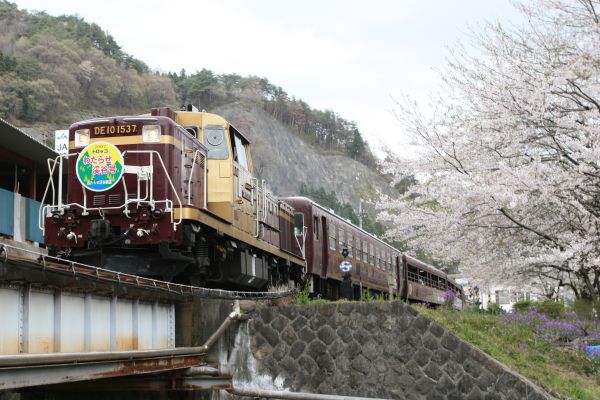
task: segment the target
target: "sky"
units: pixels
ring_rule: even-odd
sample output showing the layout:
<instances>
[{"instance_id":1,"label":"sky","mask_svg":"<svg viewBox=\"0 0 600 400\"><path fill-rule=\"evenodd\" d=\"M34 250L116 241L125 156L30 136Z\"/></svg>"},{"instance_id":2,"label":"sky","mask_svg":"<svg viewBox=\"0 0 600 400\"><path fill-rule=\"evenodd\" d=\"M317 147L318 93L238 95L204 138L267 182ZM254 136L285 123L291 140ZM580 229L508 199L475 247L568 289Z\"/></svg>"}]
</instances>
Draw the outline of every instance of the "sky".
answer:
<instances>
[{"instance_id":1,"label":"sky","mask_svg":"<svg viewBox=\"0 0 600 400\"><path fill-rule=\"evenodd\" d=\"M231 73L264 77L274 84L282 87L289 95L304 100L313 108L333 110L346 120L356 121L361 132L375 150L388 147L400 155L409 155L408 140L392 115L394 100L406 95L422 103L442 84L438 71L443 68L450 48L458 42L470 42L471 29L476 30L485 21L509 24L520 17L510 0L308 0L297 1L273 0L166 1L144 0L114 0L92 1L70 0L12 0L22 9L44 11L52 15L75 14L99 25L114 37L124 51L142 60L152 69L164 72L186 70L187 74L206 68L218 74Z\"/></svg>"}]
</instances>

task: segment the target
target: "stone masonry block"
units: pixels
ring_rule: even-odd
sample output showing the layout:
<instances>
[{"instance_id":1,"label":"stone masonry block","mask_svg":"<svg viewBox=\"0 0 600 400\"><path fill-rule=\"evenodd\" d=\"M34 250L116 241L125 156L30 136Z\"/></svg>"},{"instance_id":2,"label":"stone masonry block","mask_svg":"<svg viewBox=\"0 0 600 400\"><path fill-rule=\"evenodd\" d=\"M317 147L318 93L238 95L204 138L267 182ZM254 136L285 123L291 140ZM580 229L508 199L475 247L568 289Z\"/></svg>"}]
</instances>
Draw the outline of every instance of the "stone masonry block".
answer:
<instances>
[{"instance_id":1,"label":"stone masonry block","mask_svg":"<svg viewBox=\"0 0 600 400\"><path fill-rule=\"evenodd\" d=\"M431 351L425 348L421 348L416 351L416 352L413 357L413 360L421 367L423 367L427 365L432 355Z\"/></svg>"},{"instance_id":2,"label":"stone masonry block","mask_svg":"<svg viewBox=\"0 0 600 400\"><path fill-rule=\"evenodd\" d=\"M461 365L451 360L446 363L442 368L442 369L449 377L451 379L456 382L458 382L458 381L463 374L464 376L464 371L461 366Z\"/></svg>"},{"instance_id":3,"label":"stone masonry block","mask_svg":"<svg viewBox=\"0 0 600 400\"><path fill-rule=\"evenodd\" d=\"M374 331L378 331L380 326L377 315L373 314L368 314L362 321L362 325L365 330L370 332Z\"/></svg>"},{"instance_id":4,"label":"stone masonry block","mask_svg":"<svg viewBox=\"0 0 600 400\"><path fill-rule=\"evenodd\" d=\"M413 321L412 326L418 333L423 334L426 332L431 322L428 318L423 315L418 315Z\"/></svg>"},{"instance_id":5,"label":"stone masonry block","mask_svg":"<svg viewBox=\"0 0 600 400\"><path fill-rule=\"evenodd\" d=\"M316 333L307 326L303 328L297 333L298 339L299 340L303 341L303 342L307 344L308 344L313 341L316 337Z\"/></svg>"},{"instance_id":6,"label":"stone masonry block","mask_svg":"<svg viewBox=\"0 0 600 400\"><path fill-rule=\"evenodd\" d=\"M301 341L297 341L291 346L289 354L290 356L291 357L295 359L299 358L304 352L306 347L305 343Z\"/></svg>"},{"instance_id":7,"label":"stone masonry block","mask_svg":"<svg viewBox=\"0 0 600 400\"><path fill-rule=\"evenodd\" d=\"M279 334L280 333L275 330L269 326L267 325L268 326L263 326L260 332L271 346L276 346L280 340Z\"/></svg>"},{"instance_id":8,"label":"stone masonry block","mask_svg":"<svg viewBox=\"0 0 600 400\"><path fill-rule=\"evenodd\" d=\"M347 343L354 339L352 339L352 330L347 326L337 327L336 332L337 336L343 341Z\"/></svg>"},{"instance_id":9,"label":"stone masonry block","mask_svg":"<svg viewBox=\"0 0 600 400\"><path fill-rule=\"evenodd\" d=\"M265 307L260 310L259 315L260 317L260 321L265 324L269 324L278 314L278 309L274 307Z\"/></svg>"},{"instance_id":10,"label":"stone masonry block","mask_svg":"<svg viewBox=\"0 0 600 400\"><path fill-rule=\"evenodd\" d=\"M325 325L318 330L317 335L317 336L324 344L329 345L335 340L336 334L335 330L331 327L329 325Z\"/></svg>"},{"instance_id":11,"label":"stone masonry block","mask_svg":"<svg viewBox=\"0 0 600 400\"><path fill-rule=\"evenodd\" d=\"M346 350L346 352L347 356L351 359L355 358L357 355L361 353L362 349L362 348L356 341L352 341L348 346Z\"/></svg>"},{"instance_id":12,"label":"stone masonry block","mask_svg":"<svg viewBox=\"0 0 600 400\"><path fill-rule=\"evenodd\" d=\"M314 339L307 347L306 352L312 359L316 360L319 356L327 351L327 346L322 342L318 339Z\"/></svg>"},{"instance_id":13,"label":"stone masonry block","mask_svg":"<svg viewBox=\"0 0 600 400\"><path fill-rule=\"evenodd\" d=\"M333 373L336 367L336 365L332 357L327 353L323 353L318 357L316 361L320 371L322 375L329 376L333 375Z\"/></svg>"},{"instance_id":14,"label":"stone masonry block","mask_svg":"<svg viewBox=\"0 0 600 400\"><path fill-rule=\"evenodd\" d=\"M426 376L422 376L416 383L415 388L418 393L424 396L429 397L428 394L432 392L435 388L435 384L437 383L430 378Z\"/></svg>"},{"instance_id":15,"label":"stone masonry block","mask_svg":"<svg viewBox=\"0 0 600 400\"><path fill-rule=\"evenodd\" d=\"M429 328L429 331L437 338L441 338L443 335L445 331L445 329L438 324L434 322L432 322Z\"/></svg>"},{"instance_id":16,"label":"stone masonry block","mask_svg":"<svg viewBox=\"0 0 600 400\"><path fill-rule=\"evenodd\" d=\"M427 364L427 365L424 369L425 374L430 378L435 381L437 382L443 375L443 373L440 369L436 364L436 363L432 361Z\"/></svg>"},{"instance_id":17,"label":"stone masonry block","mask_svg":"<svg viewBox=\"0 0 600 400\"><path fill-rule=\"evenodd\" d=\"M455 351L460 344L460 342L458 338L449 332L446 332L443 336L441 342L442 346L448 350L453 352L454 351Z\"/></svg>"},{"instance_id":18,"label":"stone masonry block","mask_svg":"<svg viewBox=\"0 0 600 400\"><path fill-rule=\"evenodd\" d=\"M423 337L422 342L424 346L428 349L432 351L436 351L440 346L438 339L431 334L428 333Z\"/></svg>"},{"instance_id":19,"label":"stone masonry block","mask_svg":"<svg viewBox=\"0 0 600 400\"><path fill-rule=\"evenodd\" d=\"M317 305L317 310L320 316L324 317L328 319L334 315L337 311L337 307L332 307L331 305L327 304L323 304L321 305Z\"/></svg>"},{"instance_id":20,"label":"stone masonry block","mask_svg":"<svg viewBox=\"0 0 600 400\"><path fill-rule=\"evenodd\" d=\"M288 325L289 324L289 320L285 317L281 315L280 315L275 318L274 319L270 324L273 329L278 332L282 332Z\"/></svg>"},{"instance_id":21,"label":"stone masonry block","mask_svg":"<svg viewBox=\"0 0 600 400\"><path fill-rule=\"evenodd\" d=\"M371 337L371 333L365 329L361 327L359 327L354 331L353 336L356 341L362 345L366 344L367 342Z\"/></svg>"},{"instance_id":22,"label":"stone masonry block","mask_svg":"<svg viewBox=\"0 0 600 400\"><path fill-rule=\"evenodd\" d=\"M472 358L468 358L463 362L463 366L464 370L474 378L478 378L481 374L482 370L481 364L476 363Z\"/></svg>"},{"instance_id":23,"label":"stone masonry block","mask_svg":"<svg viewBox=\"0 0 600 400\"><path fill-rule=\"evenodd\" d=\"M272 356L276 361L281 361L284 357L288 355L290 348L285 342L281 342L273 349Z\"/></svg>"},{"instance_id":24,"label":"stone masonry block","mask_svg":"<svg viewBox=\"0 0 600 400\"><path fill-rule=\"evenodd\" d=\"M372 362L374 362L380 358L382 353L381 348L381 347L376 341L371 338L363 347L362 352L363 355Z\"/></svg>"},{"instance_id":25,"label":"stone masonry block","mask_svg":"<svg viewBox=\"0 0 600 400\"><path fill-rule=\"evenodd\" d=\"M479 400L483 398L483 394L479 388L478 386L474 386L471 391L466 398L468 399L466 400Z\"/></svg>"},{"instance_id":26,"label":"stone masonry block","mask_svg":"<svg viewBox=\"0 0 600 400\"><path fill-rule=\"evenodd\" d=\"M365 375L366 375L372 370L372 366L371 362L362 355L358 355L352 362L351 360L351 365L353 369L360 372Z\"/></svg>"},{"instance_id":27,"label":"stone masonry block","mask_svg":"<svg viewBox=\"0 0 600 400\"><path fill-rule=\"evenodd\" d=\"M343 352L344 352L347 346L346 345L341 339L335 339L333 343L329 345L328 350L329 354L335 358L336 357Z\"/></svg>"},{"instance_id":28,"label":"stone masonry block","mask_svg":"<svg viewBox=\"0 0 600 400\"><path fill-rule=\"evenodd\" d=\"M296 333L292 327L288 325L288 326L285 327L281 333L281 337L288 345L292 345L294 342L298 340L298 335L297 337Z\"/></svg>"},{"instance_id":29,"label":"stone masonry block","mask_svg":"<svg viewBox=\"0 0 600 400\"><path fill-rule=\"evenodd\" d=\"M458 383L458 387L463 395L467 395L472 391L475 386L476 388L476 382L470 375L466 374L464 374L461 378Z\"/></svg>"},{"instance_id":30,"label":"stone masonry block","mask_svg":"<svg viewBox=\"0 0 600 400\"><path fill-rule=\"evenodd\" d=\"M424 374L421 368L414 360L410 360L406 365L406 370L410 376L411 376L415 379L420 379Z\"/></svg>"},{"instance_id":31,"label":"stone masonry block","mask_svg":"<svg viewBox=\"0 0 600 400\"><path fill-rule=\"evenodd\" d=\"M433 351L432 361L436 362L439 367L441 367L446 364L447 361L451 359L452 355L453 354L449 351L441 347L439 347L439 348Z\"/></svg>"},{"instance_id":32,"label":"stone masonry block","mask_svg":"<svg viewBox=\"0 0 600 400\"><path fill-rule=\"evenodd\" d=\"M477 384L480 389L485 392L493 388L496 383L497 379L497 377L485 369L482 369L480 375L476 379Z\"/></svg>"},{"instance_id":33,"label":"stone masonry block","mask_svg":"<svg viewBox=\"0 0 600 400\"><path fill-rule=\"evenodd\" d=\"M297 332L308 326L308 321L305 317L301 315L297 315L295 319L293 320L292 324L292 328Z\"/></svg>"},{"instance_id":34,"label":"stone masonry block","mask_svg":"<svg viewBox=\"0 0 600 400\"><path fill-rule=\"evenodd\" d=\"M307 372L311 374L318 369L318 366L316 362L312 358L305 355L303 355L298 359L298 363L302 370Z\"/></svg>"}]
</instances>

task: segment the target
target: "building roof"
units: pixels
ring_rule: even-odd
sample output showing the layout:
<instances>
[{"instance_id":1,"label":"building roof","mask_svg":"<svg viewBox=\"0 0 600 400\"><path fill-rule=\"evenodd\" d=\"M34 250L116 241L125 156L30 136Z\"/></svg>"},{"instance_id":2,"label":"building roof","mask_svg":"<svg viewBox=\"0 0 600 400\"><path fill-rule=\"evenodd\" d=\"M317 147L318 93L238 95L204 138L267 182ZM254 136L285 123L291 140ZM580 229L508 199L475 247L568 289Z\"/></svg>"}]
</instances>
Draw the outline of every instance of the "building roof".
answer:
<instances>
[{"instance_id":1,"label":"building roof","mask_svg":"<svg viewBox=\"0 0 600 400\"><path fill-rule=\"evenodd\" d=\"M42 143L20 129L0 118L0 147L4 148L13 153L42 165L46 165L47 159L51 158L54 159L59 155L54 150Z\"/></svg>"}]
</instances>

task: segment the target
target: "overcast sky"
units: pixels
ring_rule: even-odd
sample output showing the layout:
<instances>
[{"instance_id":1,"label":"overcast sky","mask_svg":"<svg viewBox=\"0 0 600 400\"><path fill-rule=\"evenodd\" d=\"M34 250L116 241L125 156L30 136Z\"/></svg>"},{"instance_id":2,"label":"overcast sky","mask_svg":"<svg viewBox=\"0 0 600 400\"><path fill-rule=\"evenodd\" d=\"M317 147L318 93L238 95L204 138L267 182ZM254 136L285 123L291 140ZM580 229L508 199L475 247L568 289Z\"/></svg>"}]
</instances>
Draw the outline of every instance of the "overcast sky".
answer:
<instances>
[{"instance_id":1,"label":"overcast sky","mask_svg":"<svg viewBox=\"0 0 600 400\"><path fill-rule=\"evenodd\" d=\"M389 145L398 153L403 154L402 133L390 113L394 105L392 99L405 94L422 101L441 83L435 69L443 67L448 51L458 40L468 43L470 28L475 28L485 20L509 24L520 17L509 0L338 0L313 0L291 1L277 0L153 1L12 0L21 8L46 12L52 15L77 14L89 22L94 22L110 33L126 52L142 60L153 69L178 72L184 67L188 74L206 67L219 74L228 73L266 77L272 83L281 87L291 96L303 99L315 108L333 110L345 119L355 121L368 141L374 146Z\"/></svg>"}]
</instances>

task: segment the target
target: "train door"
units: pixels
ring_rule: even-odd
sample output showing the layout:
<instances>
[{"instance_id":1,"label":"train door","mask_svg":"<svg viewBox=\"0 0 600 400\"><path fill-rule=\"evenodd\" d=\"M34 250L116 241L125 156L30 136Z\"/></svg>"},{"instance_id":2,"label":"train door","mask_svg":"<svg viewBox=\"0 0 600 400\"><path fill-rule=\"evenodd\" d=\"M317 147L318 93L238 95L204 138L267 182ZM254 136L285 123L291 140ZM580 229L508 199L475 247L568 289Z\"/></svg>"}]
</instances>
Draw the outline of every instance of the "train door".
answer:
<instances>
[{"instance_id":1,"label":"train door","mask_svg":"<svg viewBox=\"0 0 600 400\"><path fill-rule=\"evenodd\" d=\"M328 245L328 231L327 220L325 216L321 216L322 225L322 241L321 245L322 249L322 268L321 275L323 279L327 279L327 275L329 263L328 250L329 246Z\"/></svg>"},{"instance_id":2,"label":"train door","mask_svg":"<svg viewBox=\"0 0 600 400\"><path fill-rule=\"evenodd\" d=\"M409 298L410 285L408 277L408 263L405 256L402 256L400 266L401 274L404 280L403 291L402 296L407 302Z\"/></svg>"},{"instance_id":3,"label":"train door","mask_svg":"<svg viewBox=\"0 0 600 400\"><path fill-rule=\"evenodd\" d=\"M255 194L257 184L255 183L251 173L251 164L249 146L248 141L230 124L229 129L231 136L233 159L233 192L235 201L233 203L233 222L236 227L247 233L258 236L259 232L258 228L257 197ZM265 203L262 210L266 210L266 203Z\"/></svg>"},{"instance_id":4,"label":"train door","mask_svg":"<svg viewBox=\"0 0 600 400\"><path fill-rule=\"evenodd\" d=\"M394 265L396 277L397 293L397 294L401 299L403 296L403 294L405 282L403 274L403 269L400 261L400 257L401 256L397 255L394 258Z\"/></svg>"}]
</instances>

